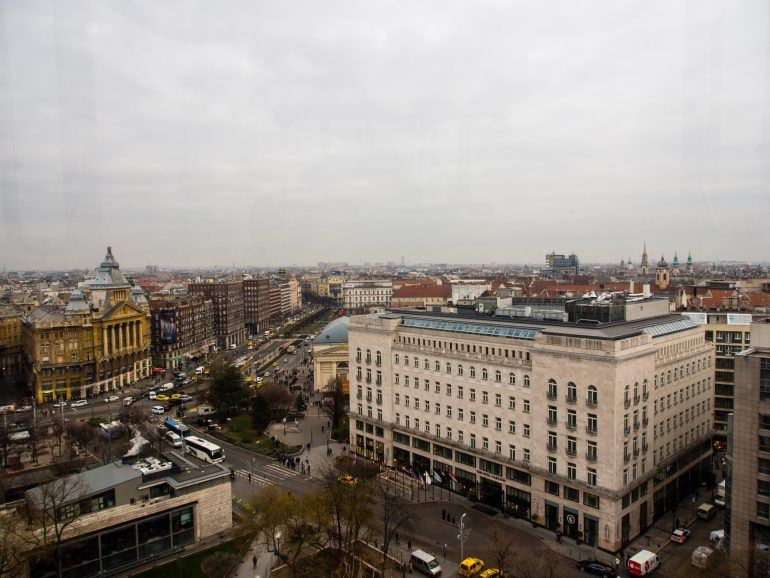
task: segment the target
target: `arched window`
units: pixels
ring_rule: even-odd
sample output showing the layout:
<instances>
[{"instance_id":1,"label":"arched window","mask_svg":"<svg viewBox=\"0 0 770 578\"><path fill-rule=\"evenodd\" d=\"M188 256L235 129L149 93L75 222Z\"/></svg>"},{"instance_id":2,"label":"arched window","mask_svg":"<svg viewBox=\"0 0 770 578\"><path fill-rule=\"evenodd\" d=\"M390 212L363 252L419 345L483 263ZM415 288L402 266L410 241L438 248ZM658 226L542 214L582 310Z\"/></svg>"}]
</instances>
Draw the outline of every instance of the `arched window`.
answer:
<instances>
[{"instance_id":1,"label":"arched window","mask_svg":"<svg viewBox=\"0 0 770 578\"><path fill-rule=\"evenodd\" d=\"M368 348L366 351L366 362L367 364L371 363L371 352Z\"/></svg>"},{"instance_id":2,"label":"arched window","mask_svg":"<svg viewBox=\"0 0 770 578\"><path fill-rule=\"evenodd\" d=\"M406 355L404 357L404 365L408 366L409 364L409 357L410 356Z\"/></svg>"},{"instance_id":3,"label":"arched window","mask_svg":"<svg viewBox=\"0 0 770 578\"><path fill-rule=\"evenodd\" d=\"M642 389L642 393L644 401L648 400L648 380L644 378Z\"/></svg>"},{"instance_id":4,"label":"arched window","mask_svg":"<svg viewBox=\"0 0 770 578\"><path fill-rule=\"evenodd\" d=\"M598 395L597 388L593 385L589 385L588 389L587 404L591 406L596 406L598 403Z\"/></svg>"},{"instance_id":5,"label":"arched window","mask_svg":"<svg viewBox=\"0 0 770 578\"><path fill-rule=\"evenodd\" d=\"M415 355L414 362L414 366L415 368L419 368L419 360Z\"/></svg>"},{"instance_id":6,"label":"arched window","mask_svg":"<svg viewBox=\"0 0 770 578\"><path fill-rule=\"evenodd\" d=\"M511 385L515 385L516 383L516 377L514 373L512 372L510 373L509 374L509 384Z\"/></svg>"},{"instance_id":7,"label":"arched window","mask_svg":"<svg viewBox=\"0 0 770 578\"><path fill-rule=\"evenodd\" d=\"M452 370L451 364L447 362L446 365L446 372L447 374L451 374Z\"/></svg>"},{"instance_id":8,"label":"arched window","mask_svg":"<svg viewBox=\"0 0 770 578\"><path fill-rule=\"evenodd\" d=\"M429 370L430 366L428 358L424 359L424 368L425 370Z\"/></svg>"},{"instance_id":9,"label":"arched window","mask_svg":"<svg viewBox=\"0 0 770 578\"><path fill-rule=\"evenodd\" d=\"M357 362L361 362L362 358L362 352L360 348L357 348L356 351L356 360Z\"/></svg>"},{"instance_id":10,"label":"arched window","mask_svg":"<svg viewBox=\"0 0 770 578\"><path fill-rule=\"evenodd\" d=\"M557 382L553 379L549 379L548 384L547 397L550 399L556 399L558 391L557 390Z\"/></svg>"},{"instance_id":11,"label":"arched window","mask_svg":"<svg viewBox=\"0 0 770 578\"><path fill-rule=\"evenodd\" d=\"M400 362L400 358L399 354L395 354L394 360L395 364L399 364Z\"/></svg>"},{"instance_id":12,"label":"arched window","mask_svg":"<svg viewBox=\"0 0 770 578\"><path fill-rule=\"evenodd\" d=\"M624 391L624 404L629 406L630 402L630 386L626 384Z\"/></svg>"},{"instance_id":13,"label":"arched window","mask_svg":"<svg viewBox=\"0 0 770 578\"><path fill-rule=\"evenodd\" d=\"M376 351L376 365L379 366L381 365L382 359L381 353L380 351Z\"/></svg>"},{"instance_id":14,"label":"arched window","mask_svg":"<svg viewBox=\"0 0 770 578\"><path fill-rule=\"evenodd\" d=\"M498 370L496 370L495 373L495 381L498 383L500 383L502 378L501 372Z\"/></svg>"},{"instance_id":15,"label":"arched window","mask_svg":"<svg viewBox=\"0 0 770 578\"><path fill-rule=\"evenodd\" d=\"M441 362L437 361L435 363L435 370L436 372L440 372L440 363Z\"/></svg>"},{"instance_id":16,"label":"arched window","mask_svg":"<svg viewBox=\"0 0 770 578\"><path fill-rule=\"evenodd\" d=\"M483 368L482 371L482 378L483 380L487 380L488 378L488 370L485 368Z\"/></svg>"},{"instance_id":17,"label":"arched window","mask_svg":"<svg viewBox=\"0 0 770 578\"><path fill-rule=\"evenodd\" d=\"M523 379L523 385L525 388L529 388L530 386L530 377L527 375L525 375Z\"/></svg>"},{"instance_id":18,"label":"arched window","mask_svg":"<svg viewBox=\"0 0 770 578\"><path fill-rule=\"evenodd\" d=\"M476 373L475 368L476 367L472 366L470 368L470 376L471 378L475 378L476 377Z\"/></svg>"},{"instance_id":19,"label":"arched window","mask_svg":"<svg viewBox=\"0 0 770 578\"><path fill-rule=\"evenodd\" d=\"M457 371L458 375L462 376L464 372L462 364L458 364Z\"/></svg>"},{"instance_id":20,"label":"arched window","mask_svg":"<svg viewBox=\"0 0 770 578\"><path fill-rule=\"evenodd\" d=\"M634 396L634 403L637 403L639 400L639 383L635 381L634 388L634 392L633 390Z\"/></svg>"}]
</instances>

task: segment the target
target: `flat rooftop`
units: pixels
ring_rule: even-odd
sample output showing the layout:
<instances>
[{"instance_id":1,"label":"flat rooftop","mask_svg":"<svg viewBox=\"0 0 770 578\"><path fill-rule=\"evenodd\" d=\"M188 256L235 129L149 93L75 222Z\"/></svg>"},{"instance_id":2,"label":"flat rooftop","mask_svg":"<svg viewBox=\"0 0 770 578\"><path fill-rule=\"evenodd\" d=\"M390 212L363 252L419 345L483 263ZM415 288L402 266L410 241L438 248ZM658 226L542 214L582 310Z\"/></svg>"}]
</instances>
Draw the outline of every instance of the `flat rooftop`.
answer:
<instances>
[{"instance_id":1,"label":"flat rooftop","mask_svg":"<svg viewBox=\"0 0 770 578\"><path fill-rule=\"evenodd\" d=\"M538 334L557 335L604 340L619 340L643 334L649 334L656 337L700 327L691 320L679 314L670 314L631 321L618 321L607 323L593 323L567 322L555 320L527 318L499 318L467 311L433 311L403 308L388 308L386 315L388 319L399 318L403 327L503 338L533 340Z\"/></svg>"}]
</instances>

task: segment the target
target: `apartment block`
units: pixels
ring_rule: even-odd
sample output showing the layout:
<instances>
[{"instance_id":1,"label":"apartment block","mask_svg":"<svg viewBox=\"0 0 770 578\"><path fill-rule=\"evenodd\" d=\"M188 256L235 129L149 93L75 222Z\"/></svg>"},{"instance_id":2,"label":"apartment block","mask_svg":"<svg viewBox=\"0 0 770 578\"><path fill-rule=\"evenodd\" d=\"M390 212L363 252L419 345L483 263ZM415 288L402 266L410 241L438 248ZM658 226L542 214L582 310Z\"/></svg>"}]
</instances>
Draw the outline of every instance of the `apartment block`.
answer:
<instances>
[{"instance_id":1,"label":"apartment block","mask_svg":"<svg viewBox=\"0 0 770 578\"><path fill-rule=\"evenodd\" d=\"M734 411L730 421L731 427L728 442L728 471L726 499L725 528L733 576L770 576L770 467L770 322L751 324L752 347L735 355L735 382Z\"/></svg>"},{"instance_id":2,"label":"apartment block","mask_svg":"<svg viewBox=\"0 0 770 578\"><path fill-rule=\"evenodd\" d=\"M246 342L246 331L244 319L244 297L242 281L227 281L223 280L218 282L191 283L188 288L188 294L201 296L212 302L213 306L214 329L219 345L228 348L232 346L239 346Z\"/></svg>"},{"instance_id":3,"label":"apartment block","mask_svg":"<svg viewBox=\"0 0 770 578\"><path fill-rule=\"evenodd\" d=\"M433 310L391 309L382 314L352 317L349 329L351 408L350 445L358 454L414 474L429 475L450 490L470 495L493 507L610 552L616 552L703 482L712 480L713 348L706 342L702 327L679 315L669 314L667 299L607 296L573 303L567 321L526 318L495 318L438 307ZM601 311L589 323L575 316L588 314L592 308Z\"/></svg>"},{"instance_id":4,"label":"apartment block","mask_svg":"<svg viewBox=\"0 0 770 578\"><path fill-rule=\"evenodd\" d=\"M217 342L213 322L213 302L200 296L188 296L186 297L167 297L151 298L150 303L153 360L155 366L167 369L176 369L181 365L206 355L215 347Z\"/></svg>"},{"instance_id":5,"label":"apartment block","mask_svg":"<svg viewBox=\"0 0 770 578\"><path fill-rule=\"evenodd\" d=\"M388 280L351 280L344 283L343 288L343 306L346 311L350 313L361 312L370 307L386 307L390 305L391 297L393 293L393 288L392 281Z\"/></svg>"},{"instance_id":6,"label":"apartment block","mask_svg":"<svg viewBox=\"0 0 770 578\"><path fill-rule=\"evenodd\" d=\"M266 276L261 278L243 280L244 301L244 313L245 323L248 329L251 334L261 334L269 328L270 322L270 293L269 280Z\"/></svg>"}]
</instances>

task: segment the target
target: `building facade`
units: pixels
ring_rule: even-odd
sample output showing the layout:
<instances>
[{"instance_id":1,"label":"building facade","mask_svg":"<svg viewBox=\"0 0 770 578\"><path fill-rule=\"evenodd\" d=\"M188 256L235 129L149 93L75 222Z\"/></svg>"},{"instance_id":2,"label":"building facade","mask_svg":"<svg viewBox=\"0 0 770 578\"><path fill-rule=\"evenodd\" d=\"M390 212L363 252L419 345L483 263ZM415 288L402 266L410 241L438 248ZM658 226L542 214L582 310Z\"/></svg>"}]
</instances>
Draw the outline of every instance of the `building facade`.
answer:
<instances>
[{"instance_id":1,"label":"building facade","mask_svg":"<svg viewBox=\"0 0 770 578\"><path fill-rule=\"evenodd\" d=\"M313 361L313 392L326 390L328 382L335 377L340 379L344 394L349 396L349 363L348 332L350 317L339 317L325 326L314 340L312 345Z\"/></svg>"},{"instance_id":2,"label":"building facade","mask_svg":"<svg viewBox=\"0 0 770 578\"><path fill-rule=\"evenodd\" d=\"M350 444L360 456L440 478L447 488L469 494L488 504L604 550L616 552L711 476L711 436L713 352L697 325L677 315L666 315L667 304L648 299L624 305L626 321L598 324L504 320L474 315L391 310L384 314L352 317L349 332L351 395Z\"/></svg>"},{"instance_id":3,"label":"building facade","mask_svg":"<svg viewBox=\"0 0 770 578\"><path fill-rule=\"evenodd\" d=\"M24 367L24 337L22 320L24 312L13 305L2 304L0 308L0 383L6 383L22 378Z\"/></svg>"},{"instance_id":4,"label":"building facade","mask_svg":"<svg viewBox=\"0 0 770 578\"><path fill-rule=\"evenodd\" d=\"M727 440L728 417L734 408L735 380L735 355L749 348L751 343L751 329L752 315L744 313L712 312L682 313L704 328L706 341L713 345L715 357L714 370L715 396L714 405L714 440L721 449Z\"/></svg>"},{"instance_id":5,"label":"building facade","mask_svg":"<svg viewBox=\"0 0 770 578\"><path fill-rule=\"evenodd\" d=\"M149 304L139 287L132 288L123 275L109 247L106 255L88 289L88 300L80 290L74 290L65 309L42 306L35 309L24 317L25 352L30 370L30 385L38 402L50 401L59 398L86 397L124 387L149 376L151 371L150 326Z\"/></svg>"},{"instance_id":6,"label":"building facade","mask_svg":"<svg viewBox=\"0 0 770 578\"><path fill-rule=\"evenodd\" d=\"M343 306L347 313L363 312L367 307L385 307L390 306L393 287L391 280L351 280L344 283L343 288Z\"/></svg>"},{"instance_id":7,"label":"building facade","mask_svg":"<svg viewBox=\"0 0 770 578\"><path fill-rule=\"evenodd\" d=\"M152 349L154 366L166 369L175 369L197 358L205 357L216 346L217 340L214 330L213 319L213 305L211 301L199 296L175 297L174 296L150 298Z\"/></svg>"},{"instance_id":8,"label":"building facade","mask_svg":"<svg viewBox=\"0 0 770 578\"><path fill-rule=\"evenodd\" d=\"M201 296L213 303L213 309L214 329L219 346L227 348L240 346L245 343L247 334L244 317L244 294L242 281L222 281L210 283L191 283L188 288L188 294Z\"/></svg>"},{"instance_id":9,"label":"building facade","mask_svg":"<svg viewBox=\"0 0 770 578\"><path fill-rule=\"evenodd\" d=\"M735 354L735 402L728 445L728 472L726 498L725 529L733 576L770 576L770 560L768 553L770 546L770 322L751 324L752 344L750 349Z\"/></svg>"},{"instance_id":10,"label":"building facade","mask_svg":"<svg viewBox=\"0 0 770 578\"><path fill-rule=\"evenodd\" d=\"M546 269L551 273L555 275L567 274L568 275L579 275L580 273L579 258L574 254L567 255L553 253L547 254L545 258L546 264Z\"/></svg>"},{"instance_id":11,"label":"building facade","mask_svg":"<svg viewBox=\"0 0 770 578\"><path fill-rule=\"evenodd\" d=\"M270 322L270 295L269 280L266 276L261 278L243 280L244 304L244 313L245 323L250 334L255 335L262 334L269 328Z\"/></svg>"}]
</instances>

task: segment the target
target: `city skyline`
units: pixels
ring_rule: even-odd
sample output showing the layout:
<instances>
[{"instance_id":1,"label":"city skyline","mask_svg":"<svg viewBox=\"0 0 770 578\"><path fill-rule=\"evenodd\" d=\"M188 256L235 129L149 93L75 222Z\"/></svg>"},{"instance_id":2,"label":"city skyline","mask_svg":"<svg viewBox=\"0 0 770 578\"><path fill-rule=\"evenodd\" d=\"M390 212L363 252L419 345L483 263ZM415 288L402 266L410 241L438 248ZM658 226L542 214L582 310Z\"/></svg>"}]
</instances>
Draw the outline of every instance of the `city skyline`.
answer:
<instances>
[{"instance_id":1,"label":"city skyline","mask_svg":"<svg viewBox=\"0 0 770 578\"><path fill-rule=\"evenodd\" d=\"M313 263L331 259L353 262L390 260L389 254L410 255L413 262L528 262L553 249L590 256L593 261L616 262L641 240L666 239L666 247L716 259L760 260L770 240L759 210L768 201L768 54L764 47L767 4L746 0L724 13L721 3L676 4L612 3L594 11L570 2L542 6L523 4L477 7L431 3L393 11L383 6L354 4L270 6L230 3L227 10L212 6L71 3L65 12L46 4L8 3L1 8L5 29L0 69L6 90L0 92L0 215L0 263L11 269L65 268L93 262L94 248L113 243L129 266L164 262L169 254L180 267L229 262Z\"/></svg>"}]
</instances>

